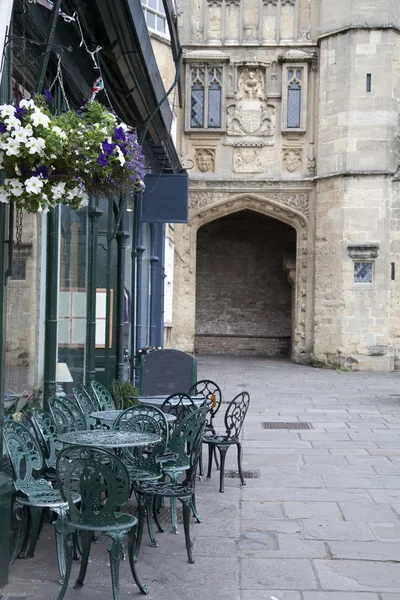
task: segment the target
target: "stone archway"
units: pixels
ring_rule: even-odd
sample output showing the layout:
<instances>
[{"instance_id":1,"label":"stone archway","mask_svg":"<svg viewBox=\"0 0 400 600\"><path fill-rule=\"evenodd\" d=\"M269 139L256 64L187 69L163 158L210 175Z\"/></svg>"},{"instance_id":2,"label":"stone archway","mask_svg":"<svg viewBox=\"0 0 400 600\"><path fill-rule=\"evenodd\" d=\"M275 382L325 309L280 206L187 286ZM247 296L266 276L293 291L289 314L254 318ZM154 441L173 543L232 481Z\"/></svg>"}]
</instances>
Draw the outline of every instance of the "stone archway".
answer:
<instances>
[{"instance_id":1,"label":"stone archway","mask_svg":"<svg viewBox=\"0 0 400 600\"><path fill-rule=\"evenodd\" d=\"M191 193L189 224L176 227L175 235L176 253L174 284L174 329L172 339L173 346L189 352L194 352L195 330L196 268L197 232L200 227L215 220L239 211L248 210L265 215L292 226L296 232L296 262L287 266L288 278L293 282L293 311L292 358L303 361L310 352L312 341L312 242L310 234L309 211L309 193L303 192L241 194L202 192Z\"/></svg>"}]
</instances>

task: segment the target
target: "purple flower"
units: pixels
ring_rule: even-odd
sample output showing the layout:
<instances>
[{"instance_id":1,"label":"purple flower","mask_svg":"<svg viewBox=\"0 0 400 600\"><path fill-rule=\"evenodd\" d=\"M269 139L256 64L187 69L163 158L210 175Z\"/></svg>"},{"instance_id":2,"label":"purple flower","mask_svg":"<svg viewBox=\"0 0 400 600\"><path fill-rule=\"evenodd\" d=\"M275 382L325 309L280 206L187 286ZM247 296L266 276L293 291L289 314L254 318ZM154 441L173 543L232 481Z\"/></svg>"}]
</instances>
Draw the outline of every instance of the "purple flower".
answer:
<instances>
[{"instance_id":1,"label":"purple flower","mask_svg":"<svg viewBox=\"0 0 400 600\"><path fill-rule=\"evenodd\" d=\"M103 167L105 167L107 164L107 158L105 154L100 154L95 162L99 165Z\"/></svg>"},{"instance_id":2,"label":"purple flower","mask_svg":"<svg viewBox=\"0 0 400 600\"><path fill-rule=\"evenodd\" d=\"M53 98L51 93L50 90L46 89L44 90L44 94L48 102L51 102Z\"/></svg>"},{"instance_id":3,"label":"purple flower","mask_svg":"<svg viewBox=\"0 0 400 600\"><path fill-rule=\"evenodd\" d=\"M116 144L109 143L106 139L102 143L102 148L106 156L110 156L114 150L116 146Z\"/></svg>"},{"instance_id":4,"label":"purple flower","mask_svg":"<svg viewBox=\"0 0 400 600\"><path fill-rule=\"evenodd\" d=\"M15 117L22 121L22 117L26 114L27 114L27 110L24 108L19 106L15 108Z\"/></svg>"},{"instance_id":5,"label":"purple flower","mask_svg":"<svg viewBox=\"0 0 400 600\"><path fill-rule=\"evenodd\" d=\"M114 128L114 138L123 142L127 141L126 140L126 137L125 132L122 127L117 127L119 128Z\"/></svg>"},{"instance_id":6,"label":"purple flower","mask_svg":"<svg viewBox=\"0 0 400 600\"><path fill-rule=\"evenodd\" d=\"M35 170L34 175L34 176L39 177L41 176L44 179L48 179L49 175L48 168L44 165L42 165Z\"/></svg>"},{"instance_id":7,"label":"purple flower","mask_svg":"<svg viewBox=\"0 0 400 600\"><path fill-rule=\"evenodd\" d=\"M125 144L120 144L118 145L123 155L126 156L128 152L128 150L126 148Z\"/></svg>"},{"instance_id":8,"label":"purple flower","mask_svg":"<svg viewBox=\"0 0 400 600\"><path fill-rule=\"evenodd\" d=\"M0 134L1 134L5 133L7 129L5 124L1 122L0 123Z\"/></svg>"}]
</instances>

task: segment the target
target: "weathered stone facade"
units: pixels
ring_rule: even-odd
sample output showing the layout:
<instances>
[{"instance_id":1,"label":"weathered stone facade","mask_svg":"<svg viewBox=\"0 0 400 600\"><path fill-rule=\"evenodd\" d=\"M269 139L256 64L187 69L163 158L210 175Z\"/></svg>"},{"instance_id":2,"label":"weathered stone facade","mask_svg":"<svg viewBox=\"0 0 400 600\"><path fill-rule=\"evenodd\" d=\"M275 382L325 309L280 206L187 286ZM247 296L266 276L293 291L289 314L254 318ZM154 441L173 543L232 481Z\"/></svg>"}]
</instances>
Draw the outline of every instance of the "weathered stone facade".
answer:
<instances>
[{"instance_id":1,"label":"weathered stone facade","mask_svg":"<svg viewBox=\"0 0 400 600\"><path fill-rule=\"evenodd\" d=\"M400 176L396 174L400 160L398 121L400 90L400 4L391 0L376 2L337 0L183 0L180 4L181 37L185 50L185 107L181 117L178 137L184 162L191 169L189 225L180 225L175 228L176 258L175 265L173 346L194 351L196 326L196 266L197 234L200 227L233 213L249 210L292 226L296 233L296 255L281 268L292 283L292 356L297 360L361 369L393 369L400 346L400 306L397 281L400 274Z\"/></svg>"}]
</instances>

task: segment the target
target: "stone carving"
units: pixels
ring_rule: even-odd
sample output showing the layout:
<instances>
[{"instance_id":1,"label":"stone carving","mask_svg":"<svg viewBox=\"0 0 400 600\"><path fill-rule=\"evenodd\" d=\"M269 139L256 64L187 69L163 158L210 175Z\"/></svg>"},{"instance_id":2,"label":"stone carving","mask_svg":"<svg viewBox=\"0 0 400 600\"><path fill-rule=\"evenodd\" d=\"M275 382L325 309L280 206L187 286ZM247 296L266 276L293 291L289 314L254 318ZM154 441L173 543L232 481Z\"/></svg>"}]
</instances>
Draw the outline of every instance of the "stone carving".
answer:
<instances>
[{"instance_id":1,"label":"stone carving","mask_svg":"<svg viewBox=\"0 0 400 600\"><path fill-rule=\"evenodd\" d=\"M286 169L290 172L295 172L301 169L302 161L302 155L301 150L292 148L285 150L283 154L283 161L285 164Z\"/></svg>"},{"instance_id":2,"label":"stone carving","mask_svg":"<svg viewBox=\"0 0 400 600\"><path fill-rule=\"evenodd\" d=\"M225 4L226 6L226 28L227 26L226 34L227 39L237 39L239 35L239 10L240 0L226 0Z\"/></svg>"},{"instance_id":3,"label":"stone carving","mask_svg":"<svg viewBox=\"0 0 400 600\"><path fill-rule=\"evenodd\" d=\"M221 16L222 0L209 0L209 4L208 8L209 14L209 31L212 37L219 37L221 29Z\"/></svg>"},{"instance_id":4,"label":"stone carving","mask_svg":"<svg viewBox=\"0 0 400 600\"><path fill-rule=\"evenodd\" d=\"M202 148L196 150L195 159L196 164L200 171L205 172L214 171L215 157L215 153L212 149Z\"/></svg>"},{"instance_id":5,"label":"stone carving","mask_svg":"<svg viewBox=\"0 0 400 600\"><path fill-rule=\"evenodd\" d=\"M298 41L303 42L311 42L311 33L310 29L307 29L303 30L299 30L298 33Z\"/></svg>"},{"instance_id":6,"label":"stone carving","mask_svg":"<svg viewBox=\"0 0 400 600\"><path fill-rule=\"evenodd\" d=\"M253 102L249 103L234 103L227 107L227 133L230 135L240 136L253 135L270 136L274 135L275 129L275 114L276 110L274 105L263 102Z\"/></svg>"},{"instance_id":7,"label":"stone carving","mask_svg":"<svg viewBox=\"0 0 400 600\"><path fill-rule=\"evenodd\" d=\"M269 3L270 4L274 6L277 6L278 0L263 0L263 3L266 7Z\"/></svg>"},{"instance_id":8,"label":"stone carving","mask_svg":"<svg viewBox=\"0 0 400 600\"><path fill-rule=\"evenodd\" d=\"M316 170L316 160L313 146L311 146L310 155L307 160L307 169L310 174L315 174Z\"/></svg>"},{"instance_id":9,"label":"stone carving","mask_svg":"<svg viewBox=\"0 0 400 600\"><path fill-rule=\"evenodd\" d=\"M353 259L364 260L373 260L378 257L379 249L379 243L348 243L347 248L349 256Z\"/></svg>"},{"instance_id":10,"label":"stone carving","mask_svg":"<svg viewBox=\"0 0 400 600\"><path fill-rule=\"evenodd\" d=\"M282 6L287 5L289 5L294 6L296 2L296 0L281 0L281 4Z\"/></svg>"},{"instance_id":11,"label":"stone carving","mask_svg":"<svg viewBox=\"0 0 400 600\"><path fill-rule=\"evenodd\" d=\"M287 192L278 192L274 193L256 193L261 203L269 200L274 209L281 207L284 212L290 209L302 214L308 219L309 213L309 193ZM195 192L191 191L189 198L189 207L193 211L216 204L231 202L236 203L235 192L226 193L204 192ZM307 233L305 232L302 237L303 241L307 241ZM302 220L299 225L305 225ZM233 197L233 200L229 200Z\"/></svg>"},{"instance_id":12,"label":"stone carving","mask_svg":"<svg viewBox=\"0 0 400 600\"><path fill-rule=\"evenodd\" d=\"M202 11L202 4L203 0L193 0L192 5L192 25L191 29L192 35L193 40L198 41L203 39Z\"/></svg>"},{"instance_id":13,"label":"stone carving","mask_svg":"<svg viewBox=\"0 0 400 600\"><path fill-rule=\"evenodd\" d=\"M259 68L255 69L250 69L246 67L240 72L239 79L237 97L238 100L265 100L265 95L264 88L265 88L263 71Z\"/></svg>"},{"instance_id":14,"label":"stone carving","mask_svg":"<svg viewBox=\"0 0 400 600\"><path fill-rule=\"evenodd\" d=\"M233 171L241 173L252 173L263 172L264 169L262 159L262 150L257 148L245 147L241 148L233 148Z\"/></svg>"}]
</instances>

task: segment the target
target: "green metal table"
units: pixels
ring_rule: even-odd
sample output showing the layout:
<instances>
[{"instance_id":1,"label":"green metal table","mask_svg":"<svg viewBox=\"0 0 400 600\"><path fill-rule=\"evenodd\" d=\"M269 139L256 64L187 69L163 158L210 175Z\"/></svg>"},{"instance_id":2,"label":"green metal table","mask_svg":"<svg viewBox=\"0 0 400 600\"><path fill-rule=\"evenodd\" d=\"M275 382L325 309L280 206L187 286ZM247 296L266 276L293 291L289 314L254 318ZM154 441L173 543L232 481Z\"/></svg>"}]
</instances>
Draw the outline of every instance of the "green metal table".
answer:
<instances>
[{"instance_id":1,"label":"green metal table","mask_svg":"<svg viewBox=\"0 0 400 600\"><path fill-rule=\"evenodd\" d=\"M111 427L120 414L124 413L124 410L113 410L109 409L111 410L97 411L90 413L90 417L95 419L102 424L106 425ZM167 422L171 423L176 420L176 416L168 413L164 413Z\"/></svg>"},{"instance_id":2,"label":"green metal table","mask_svg":"<svg viewBox=\"0 0 400 600\"><path fill-rule=\"evenodd\" d=\"M99 430L81 431L69 432L58 436L59 441L65 444L91 447L110 448L135 447L143 447L152 445L161 441L161 435L150 433L117 431L98 429Z\"/></svg>"}]
</instances>

